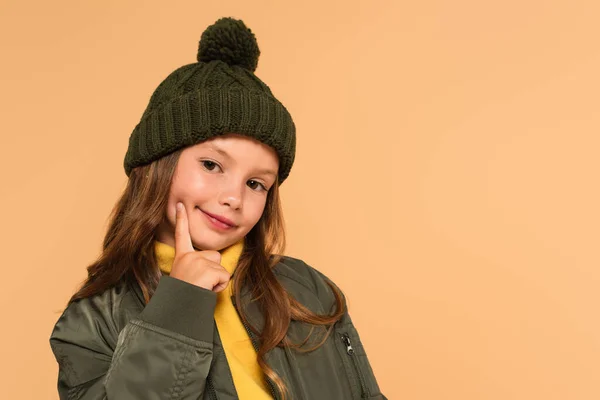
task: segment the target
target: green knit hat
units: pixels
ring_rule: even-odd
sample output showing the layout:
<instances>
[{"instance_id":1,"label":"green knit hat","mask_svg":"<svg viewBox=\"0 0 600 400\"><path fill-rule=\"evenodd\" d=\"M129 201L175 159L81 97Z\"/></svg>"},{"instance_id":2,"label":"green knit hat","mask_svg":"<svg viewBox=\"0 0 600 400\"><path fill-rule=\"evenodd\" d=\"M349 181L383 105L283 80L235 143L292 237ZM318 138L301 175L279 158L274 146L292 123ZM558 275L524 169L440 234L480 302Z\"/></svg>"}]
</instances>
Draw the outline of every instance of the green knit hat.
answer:
<instances>
[{"instance_id":1,"label":"green knit hat","mask_svg":"<svg viewBox=\"0 0 600 400\"><path fill-rule=\"evenodd\" d=\"M151 162L174 151L226 133L236 133L252 137L272 147L279 155L279 180L281 184L289 175L295 156L295 125L289 112L274 96L268 86L254 74L260 53L254 33L240 20L227 17L218 20L202 33L197 55L198 62L180 67L167 76L155 90L141 119L130 136L128 149L124 161L125 172L128 177L132 169Z\"/></svg>"}]
</instances>

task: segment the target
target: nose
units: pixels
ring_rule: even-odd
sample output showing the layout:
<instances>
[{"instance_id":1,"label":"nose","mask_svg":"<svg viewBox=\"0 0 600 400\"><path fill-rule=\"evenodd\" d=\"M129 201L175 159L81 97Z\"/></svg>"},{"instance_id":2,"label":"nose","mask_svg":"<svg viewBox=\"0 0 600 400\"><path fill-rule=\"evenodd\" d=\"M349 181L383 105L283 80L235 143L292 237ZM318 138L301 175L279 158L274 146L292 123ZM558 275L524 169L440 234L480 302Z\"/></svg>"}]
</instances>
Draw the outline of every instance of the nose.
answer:
<instances>
[{"instance_id":1,"label":"nose","mask_svg":"<svg viewBox=\"0 0 600 400\"><path fill-rule=\"evenodd\" d=\"M220 204L229 206L233 209L238 209L241 207L243 199L243 185L236 182L231 182L223 185L221 189L220 198L219 200Z\"/></svg>"}]
</instances>

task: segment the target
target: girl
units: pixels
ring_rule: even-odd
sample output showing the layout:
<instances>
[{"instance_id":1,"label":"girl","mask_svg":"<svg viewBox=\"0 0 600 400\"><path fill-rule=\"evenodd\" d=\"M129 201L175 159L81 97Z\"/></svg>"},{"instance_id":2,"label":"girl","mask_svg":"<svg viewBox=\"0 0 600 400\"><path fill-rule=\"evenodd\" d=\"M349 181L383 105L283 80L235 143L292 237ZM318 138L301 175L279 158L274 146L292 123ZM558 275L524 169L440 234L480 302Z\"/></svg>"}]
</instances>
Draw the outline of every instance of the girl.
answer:
<instances>
[{"instance_id":1,"label":"girl","mask_svg":"<svg viewBox=\"0 0 600 400\"><path fill-rule=\"evenodd\" d=\"M123 166L130 181L113 211L100 258L87 268L88 278L70 300L51 333L50 344L58 364L58 391L61 399L328 399L384 399L348 311L343 293L329 278L299 259L281 255L286 247L278 188L290 173L295 154L295 126L288 111L273 95L269 87L254 75L260 52L254 35L241 20L222 18L202 33L196 62L176 69L156 88L141 119L131 134Z\"/></svg>"}]
</instances>

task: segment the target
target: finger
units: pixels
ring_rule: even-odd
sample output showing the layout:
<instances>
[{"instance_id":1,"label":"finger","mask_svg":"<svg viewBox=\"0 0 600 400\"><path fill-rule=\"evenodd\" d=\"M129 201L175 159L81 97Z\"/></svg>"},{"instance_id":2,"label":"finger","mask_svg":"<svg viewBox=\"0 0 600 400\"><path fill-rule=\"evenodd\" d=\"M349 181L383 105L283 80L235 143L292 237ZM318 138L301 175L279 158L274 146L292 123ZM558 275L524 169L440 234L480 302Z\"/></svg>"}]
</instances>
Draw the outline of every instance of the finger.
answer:
<instances>
[{"instance_id":1,"label":"finger","mask_svg":"<svg viewBox=\"0 0 600 400\"><path fill-rule=\"evenodd\" d=\"M227 286L228 283L219 283L219 284L214 287L213 286L213 291L218 293L219 292L223 291Z\"/></svg>"},{"instance_id":2,"label":"finger","mask_svg":"<svg viewBox=\"0 0 600 400\"><path fill-rule=\"evenodd\" d=\"M222 274L220 277L220 282L216 285L213 287L213 291L218 292L222 291L223 290L229 285L229 282L230 280L228 275Z\"/></svg>"},{"instance_id":3,"label":"finger","mask_svg":"<svg viewBox=\"0 0 600 400\"><path fill-rule=\"evenodd\" d=\"M195 251L193 247L189 231L189 227L187 215L187 212L182 202L178 202L176 206L176 215L175 238L175 256L190 252L194 252Z\"/></svg>"},{"instance_id":4,"label":"finger","mask_svg":"<svg viewBox=\"0 0 600 400\"><path fill-rule=\"evenodd\" d=\"M198 253L200 256L208 260L220 265L221 259L221 253L217 251L209 250L205 250Z\"/></svg>"}]
</instances>

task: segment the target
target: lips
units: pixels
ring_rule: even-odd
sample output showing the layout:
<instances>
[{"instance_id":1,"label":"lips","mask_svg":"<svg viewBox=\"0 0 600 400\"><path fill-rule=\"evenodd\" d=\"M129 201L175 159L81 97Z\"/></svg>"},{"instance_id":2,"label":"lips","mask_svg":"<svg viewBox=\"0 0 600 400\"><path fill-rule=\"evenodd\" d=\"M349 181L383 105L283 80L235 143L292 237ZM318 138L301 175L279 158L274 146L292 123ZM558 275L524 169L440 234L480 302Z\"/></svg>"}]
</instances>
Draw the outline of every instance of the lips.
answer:
<instances>
[{"instance_id":1,"label":"lips","mask_svg":"<svg viewBox=\"0 0 600 400\"><path fill-rule=\"evenodd\" d=\"M218 215L212 214L208 212L201 210L203 212L209 216L227 225L232 227L236 227L237 225L230 220L224 217Z\"/></svg>"}]
</instances>

